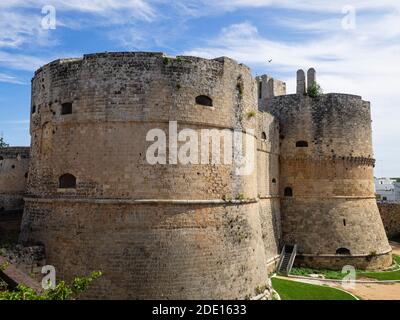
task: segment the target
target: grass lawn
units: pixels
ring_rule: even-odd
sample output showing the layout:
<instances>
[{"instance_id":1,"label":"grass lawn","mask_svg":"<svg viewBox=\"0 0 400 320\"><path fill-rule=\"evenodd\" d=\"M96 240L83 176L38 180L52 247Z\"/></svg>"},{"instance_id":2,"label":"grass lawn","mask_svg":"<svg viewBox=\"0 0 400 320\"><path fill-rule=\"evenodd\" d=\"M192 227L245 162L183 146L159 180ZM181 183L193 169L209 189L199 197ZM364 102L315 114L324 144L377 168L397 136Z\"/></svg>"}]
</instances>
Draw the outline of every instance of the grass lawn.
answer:
<instances>
[{"instance_id":1,"label":"grass lawn","mask_svg":"<svg viewBox=\"0 0 400 320\"><path fill-rule=\"evenodd\" d=\"M271 278L273 287L279 294L282 300L356 300L353 296L349 294L339 290L325 286L314 285L292 281L275 278Z\"/></svg>"},{"instance_id":2,"label":"grass lawn","mask_svg":"<svg viewBox=\"0 0 400 320\"><path fill-rule=\"evenodd\" d=\"M327 270L323 270L307 268L293 268L291 272L292 275L303 276L309 277L312 274L318 274L323 275L327 279L341 280L347 275L339 271ZM400 271L398 266L396 271L369 272L357 270L357 278L364 277L369 278L377 280L400 280ZM395 262L400 266L400 256L393 256Z\"/></svg>"},{"instance_id":3,"label":"grass lawn","mask_svg":"<svg viewBox=\"0 0 400 320\"><path fill-rule=\"evenodd\" d=\"M309 277L312 274L317 274L322 275L327 279L332 279L341 280L347 275L340 272L342 271L326 270L321 269L303 268L293 268L290 274L293 275Z\"/></svg>"},{"instance_id":4,"label":"grass lawn","mask_svg":"<svg viewBox=\"0 0 400 320\"><path fill-rule=\"evenodd\" d=\"M400 270L396 270L398 271L377 272L361 272L357 273L358 276L365 277L378 280L400 280ZM400 264L400 256L394 256L394 259L399 266Z\"/></svg>"}]
</instances>

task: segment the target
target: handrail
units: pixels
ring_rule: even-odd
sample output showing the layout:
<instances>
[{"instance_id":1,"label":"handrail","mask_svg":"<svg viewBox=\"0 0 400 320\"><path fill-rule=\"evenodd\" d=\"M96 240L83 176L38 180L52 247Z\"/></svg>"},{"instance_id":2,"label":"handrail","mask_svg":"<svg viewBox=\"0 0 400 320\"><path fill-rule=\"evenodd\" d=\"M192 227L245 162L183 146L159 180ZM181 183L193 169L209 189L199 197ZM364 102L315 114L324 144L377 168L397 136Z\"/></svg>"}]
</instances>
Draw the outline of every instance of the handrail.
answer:
<instances>
[{"instance_id":1,"label":"handrail","mask_svg":"<svg viewBox=\"0 0 400 320\"><path fill-rule=\"evenodd\" d=\"M294 262L297 252L297 245L296 243L293 247L293 251L292 251L290 259L288 264L287 266L286 273L288 276L293 266Z\"/></svg>"},{"instance_id":2,"label":"handrail","mask_svg":"<svg viewBox=\"0 0 400 320\"><path fill-rule=\"evenodd\" d=\"M285 253L286 245L284 245L281 252L280 257L279 263L277 268L278 272L279 272L283 262L285 255Z\"/></svg>"}]
</instances>

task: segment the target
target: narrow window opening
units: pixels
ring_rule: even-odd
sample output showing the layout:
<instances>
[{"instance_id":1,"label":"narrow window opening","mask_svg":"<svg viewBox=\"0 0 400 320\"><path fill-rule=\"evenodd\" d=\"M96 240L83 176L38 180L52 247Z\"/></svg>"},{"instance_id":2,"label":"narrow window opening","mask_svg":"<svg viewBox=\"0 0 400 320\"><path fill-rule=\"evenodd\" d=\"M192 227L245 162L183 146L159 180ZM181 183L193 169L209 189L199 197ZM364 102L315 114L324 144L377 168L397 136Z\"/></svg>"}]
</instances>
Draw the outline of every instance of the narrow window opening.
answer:
<instances>
[{"instance_id":1,"label":"narrow window opening","mask_svg":"<svg viewBox=\"0 0 400 320\"><path fill-rule=\"evenodd\" d=\"M336 254L341 255L350 255L351 253L349 249L345 248L340 248L336 250Z\"/></svg>"},{"instance_id":2,"label":"narrow window opening","mask_svg":"<svg viewBox=\"0 0 400 320\"><path fill-rule=\"evenodd\" d=\"M293 192L292 188L288 187L286 187L284 191L284 196L287 197L293 197Z\"/></svg>"},{"instance_id":3,"label":"narrow window opening","mask_svg":"<svg viewBox=\"0 0 400 320\"><path fill-rule=\"evenodd\" d=\"M72 114L72 103L64 103L62 104L61 113L62 115L71 114Z\"/></svg>"},{"instance_id":4,"label":"narrow window opening","mask_svg":"<svg viewBox=\"0 0 400 320\"><path fill-rule=\"evenodd\" d=\"M266 140L267 138L267 136L265 132L262 132L261 137L261 139Z\"/></svg>"},{"instance_id":5,"label":"narrow window opening","mask_svg":"<svg viewBox=\"0 0 400 320\"><path fill-rule=\"evenodd\" d=\"M276 184L276 179L274 177L272 180L273 185L274 184Z\"/></svg>"},{"instance_id":6,"label":"narrow window opening","mask_svg":"<svg viewBox=\"0 0 400 320\"><path fill-rule=\"evenodd\" d=\"M211 98L207 96L203 95L201 95L196 97L196 104L206 106L208 106L212 107L213 106L213 102Z\"/></svg>"},{"instance_id":7,"label":"narrow window opening","mask_svg":"<svg viewBox=\"0 0 400 320\"><path fill-rule=\"evenodd\" d=\"M259 82L259 99L263 98L262 97L262 82Z\"/></svg>"},{"instance_id":8,"label":"narrow window opening","mask_svg":"<svg viewBox=\"0 0 400 320\"><path fill-rule=\"evenodd\" d=\"M34 114L36 111L36 106L34 105L33 104L31 113Z\"/></svg>"},{"instance_id":9,"label":"narrow window opening","mask_svg":"<svg viewBox=\"0 0 400 320\"><path fill-rule=\"evenodd\" d=\"M75 189L76 187L76 177L70 174L65 174L59 177L59 188L64 189Z\"/></svg>"},{"instance_id":10,"label":"narrow window opening","mask_svg":"<svg viewBox=\"0 0 400 320\"><path fill-rule=\"evenodd\" d=\"M347 222L346 224L346 219L343 219L343 225L346 226Z\"/></svg>"},{"instance_id":11,"label":"narrow window opening","mask_svg":"<svg viewBox=\"0 0 400 320\"><path fill-rule=\"evenodd\" d=\"M296 147L302 147L300 148L308 147L308 142L306 141L297 141L296 143Z\"/></svg>"}]
</instances>

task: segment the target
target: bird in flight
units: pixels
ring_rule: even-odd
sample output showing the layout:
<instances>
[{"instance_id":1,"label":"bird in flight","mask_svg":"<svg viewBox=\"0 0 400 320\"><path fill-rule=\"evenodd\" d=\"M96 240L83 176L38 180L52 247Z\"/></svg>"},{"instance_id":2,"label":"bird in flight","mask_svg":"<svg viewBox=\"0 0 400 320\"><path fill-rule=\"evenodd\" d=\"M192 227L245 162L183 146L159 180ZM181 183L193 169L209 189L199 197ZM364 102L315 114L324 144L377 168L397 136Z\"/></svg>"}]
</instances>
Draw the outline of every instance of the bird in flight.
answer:
<instances>
[{"instance_id":1,"label":"bird in flight","mask_svg":"<svg viewBox=\"0 0 400 320\"><path fill-rule=\"evenodd\" d=\"M272 61L272 59L268 60L269 63L273 62Z\"/></svg>"}]
</instances>

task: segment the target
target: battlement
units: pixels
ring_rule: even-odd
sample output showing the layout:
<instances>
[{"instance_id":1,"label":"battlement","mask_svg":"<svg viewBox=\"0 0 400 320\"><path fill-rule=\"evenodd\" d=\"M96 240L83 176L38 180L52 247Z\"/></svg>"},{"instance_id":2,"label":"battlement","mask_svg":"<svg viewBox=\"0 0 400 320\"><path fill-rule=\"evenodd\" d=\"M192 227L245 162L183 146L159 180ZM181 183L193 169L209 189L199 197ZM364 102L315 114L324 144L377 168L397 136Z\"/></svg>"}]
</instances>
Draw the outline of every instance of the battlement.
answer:
<instances>
[{"instance_id":1,"label":"battlement","mask_svg":"<svg viewBox=\"0 0 400 320\"><path fill-rule=\"evenodd\" d=\"M0 158L8 159L19 158L17 157L25 158L29 158L30 156L30 147L7 147L3 148L0 148Z\"/></svg>"},{"instance_id":2,"label":"battlement","mask_svg":"<svg viewBox=\"0 0 400 320\"><path fill-rule=\"evenodd\" d=\"M85 54L83 57L57 59L41 67L35 71L33 79L38 76L47 69L53 69L62 66L64 67L70 65L77 64L75 63L81 64L86 61L101 60L116 60L120 59L127 63L136 61L142 63L146 61L151 62L158 61L160 65L168 66L169 65L179 64L180 65L201 63L199 64L210 63L219 63L223 65L228 62L235 64L240 68L244 68L250 71L249 67L243 64L239 63L235 60L224 56L212 59L190 56L179 55L175 57L174 56L170 56L162 52L104 52L100 53Z\"/></svg>"},{"instance_id":3,"label":"battlement","mask_svg":"<svg viewBox=\"0 0 400 320\"><path fill-rule=\"evenodd\" d=\"M282 96L286 95L286 83L282 81L273 78L267 75L256 76L259 111L265 111L268 100L269 100L277 96Z\"/></svg>"},{"instance_id":4,"label":"battlement","mask_svg":"<svg viewBox=\"0 0 400 320\"><path fill-rule=\"evenodd\" d=\"M120 53L98 53L86 55L79 59L67 59L54 61L41 68L36 74L32 84L31 121L31 133L47 125L49 132L56 131L55 126L81 122L128 121L166 121L170 119L185 122L223 126L228 128L239 127L256 127L245 114L258 109L254 101L256 87L250 69L246 66L226 57L210 59L188 56L169 57L162 53L128 52ZM238 107L236 113L231 106L242 102L248 106L246 110Z\"/></svg>"}]
</instances>

